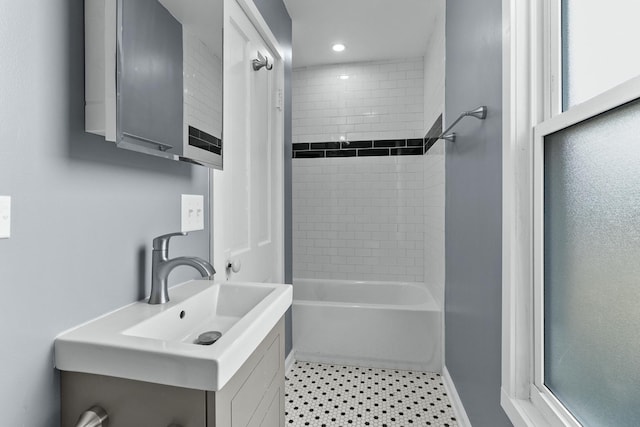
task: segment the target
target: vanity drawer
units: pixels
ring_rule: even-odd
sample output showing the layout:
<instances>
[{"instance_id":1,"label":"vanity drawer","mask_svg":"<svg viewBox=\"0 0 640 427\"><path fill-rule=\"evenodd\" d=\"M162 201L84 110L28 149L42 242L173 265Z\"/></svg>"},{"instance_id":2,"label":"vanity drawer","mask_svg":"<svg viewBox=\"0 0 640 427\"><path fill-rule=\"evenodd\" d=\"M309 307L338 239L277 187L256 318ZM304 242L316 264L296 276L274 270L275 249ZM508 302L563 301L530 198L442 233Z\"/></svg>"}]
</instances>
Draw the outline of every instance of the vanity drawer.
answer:
<instances>
[{"instance_id":1,"label":"vanity drawer","mask_svg":"<svg viewBox=\"0 0 640 427\"><path fill-rule=\"evenodd\" d=\"M110 427L163 427L175 424L181 427L284 427L284 318L282 317L241 367L222 389L216 392L177 387L101 375L61 371L61 426L73 426L83 412L96 405L101 407L108 413Z\"/></svg>"},{"instance_id":2,"label":"vanity drawer","mask_svg":"<svg viewBox=\"0 0 640 427\"><path fill-rule=\"evenodd\" d=\"M61 426L74 426L83 412L95 405L102 407L109 415L109 426L114 427L165 427L174 423L183 427L205 427L207 420L205 401L205 391L169 386L107 376L63 371L61 375Z\"/></svg>"}]
</instances>

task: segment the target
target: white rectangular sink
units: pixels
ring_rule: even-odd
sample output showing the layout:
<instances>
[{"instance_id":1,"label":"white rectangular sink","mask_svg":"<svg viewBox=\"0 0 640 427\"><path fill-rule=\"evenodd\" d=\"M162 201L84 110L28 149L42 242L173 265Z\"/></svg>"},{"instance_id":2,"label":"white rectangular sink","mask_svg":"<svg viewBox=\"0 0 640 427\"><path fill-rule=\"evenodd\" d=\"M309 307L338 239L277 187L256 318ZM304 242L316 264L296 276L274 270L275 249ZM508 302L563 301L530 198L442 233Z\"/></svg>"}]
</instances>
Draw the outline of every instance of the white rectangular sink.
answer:
<instances>
[{"instance_id":1,"label":"white rectangular sink","mask_svg":"<svg viewBox=\"0 0 640 427\"><path fill-rule=\"evenodd\" d=\"M195 389L215 391L220 390L246 360L292 304L292 286L283 284L215 282L203 280L195 280L170 288L171 302L159 305L150 305L143 301L137 302L63 333L56 338L55 345L56 367L61 370L96 374ZM212 345L195 344L199 334L218 330L223 335Z\"/></svg>"}]
</instances>

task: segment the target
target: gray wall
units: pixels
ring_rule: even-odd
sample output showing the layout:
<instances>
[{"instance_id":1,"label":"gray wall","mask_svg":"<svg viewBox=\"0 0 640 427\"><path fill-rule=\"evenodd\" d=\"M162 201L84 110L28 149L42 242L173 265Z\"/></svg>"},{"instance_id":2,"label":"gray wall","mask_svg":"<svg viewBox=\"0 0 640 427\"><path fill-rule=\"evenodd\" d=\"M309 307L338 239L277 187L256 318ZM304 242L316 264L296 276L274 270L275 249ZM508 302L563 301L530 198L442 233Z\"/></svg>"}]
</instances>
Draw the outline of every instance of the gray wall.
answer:
<instances>
[{"instance_id":1,"label":"gray wall","mask_svg":"<svg viewBox=\"0 0 640 427\"><path fill-rule=\"evenodd\" d=\"M494 427L511 425L500 406L501 356L501 142L501 60L501 0L447 0L446 16L446 124L451 123L462 111L487 104L489 113L485 122L466 117L456 129L458 140L454 143L447 143L446 166L446 213L445 364L451 375L473 427Z\"/></svg>"},{"instance_id":2,"label":"gray wall","mask_svg":"<svg viewBox=\"0 0 640 427\"><path fill-rule=\"evenodd\" d=\"M64 330L139 299L148 293L151 240L155 235L180 230L180 197L182 193L207 195L207 169L121 150L101 138L84 132L83 0L0 0L0 194L13 196L12 238L0 241L0 410L2 426L55 427L59 425L58 375L54 368L53 343L55 336ZM170 254L208 256L208 223L206 230L175 240ZM172 284L194 276L190 269L182 268L171 276Z\"/></svg>"},{"instance_id":3,"label":"gray wall","mask_svg":"<svg viewBox=\"0 0 640 427\"><path fill-rule=\"evenodd\" d=\"M284 97L285 101L284 164L284 196L285 204L284 208L285 222L284 228L285 256L285 283L292 283L293 274L292 251L292 138L292 126L292 21L282 0L253 0L277 39L285 55L285 90ZM285 352L288 356L292 348L292 327L291 308L286 312L286 334Z\"/></svg>"}]
</instances>

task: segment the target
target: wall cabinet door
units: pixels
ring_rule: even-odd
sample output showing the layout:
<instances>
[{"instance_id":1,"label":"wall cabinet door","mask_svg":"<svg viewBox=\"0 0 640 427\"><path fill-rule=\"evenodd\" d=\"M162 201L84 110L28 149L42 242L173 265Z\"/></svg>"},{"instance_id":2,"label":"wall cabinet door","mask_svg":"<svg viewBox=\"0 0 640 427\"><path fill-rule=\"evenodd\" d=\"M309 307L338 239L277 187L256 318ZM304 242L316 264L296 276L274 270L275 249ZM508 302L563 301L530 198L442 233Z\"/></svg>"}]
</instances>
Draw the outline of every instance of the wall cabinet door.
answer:
<instances>
[{"instance_id":1,"label":"wall cabinet door","mask_svg":"<svg viewBox=\"0 0 640 427\"><path fill-rule=\"evenodd\" d=\"M118 123L119 137L117 143L138 144L156 149L157 145L164 146L163 151L170 151L173 147L182 148L183 134L183 54L182 25L157 0L120 1L122 8L119 12L122 17L118 50Z\"/></svg>"}]
</instances>

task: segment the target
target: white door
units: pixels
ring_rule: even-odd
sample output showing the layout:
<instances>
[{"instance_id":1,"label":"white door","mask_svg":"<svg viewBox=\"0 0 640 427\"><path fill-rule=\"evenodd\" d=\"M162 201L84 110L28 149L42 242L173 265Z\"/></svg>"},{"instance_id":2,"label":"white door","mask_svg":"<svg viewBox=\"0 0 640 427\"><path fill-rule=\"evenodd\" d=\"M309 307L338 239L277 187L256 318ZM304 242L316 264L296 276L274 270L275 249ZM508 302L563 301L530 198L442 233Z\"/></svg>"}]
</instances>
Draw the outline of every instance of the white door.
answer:
<instances>
[{"instance_id":1,"label":"white door","mask_svg":"<svg viewBox=\"0 0 640 427\"><path fill-rule=\"evenodd\" d=\"M283 254L283 114L278 103L283 81L283 68L278 49L274 42L266 43L241 6L234 0L225 0L224 69L223 170L213 172L213 257L217 280L234 280L268 282L283 282ZM272 69L264 68L253 70L252 61L257 58L259 53L267 58ZM226 267L230 260L240 264L240 269L236 274ZM260 31L264 34L269 31L261 27ZM254 18L253 22L263 22ZM266 39L274 40L272 35Z\"/></svg>"}]
</instances>

